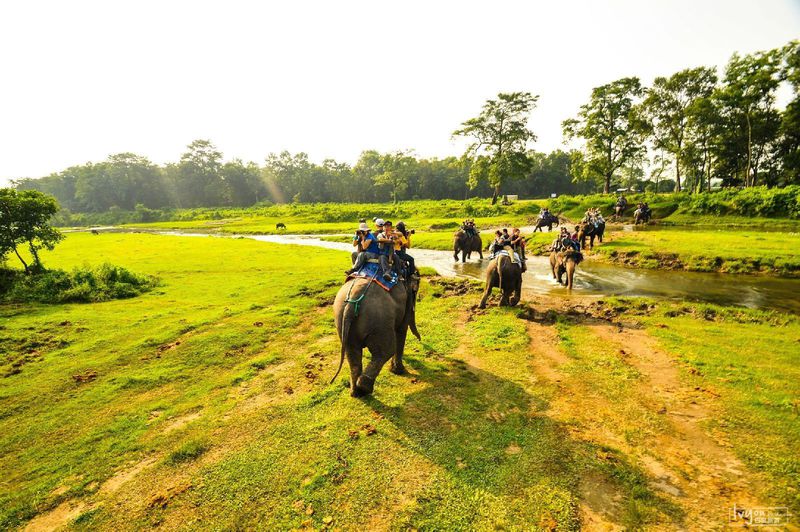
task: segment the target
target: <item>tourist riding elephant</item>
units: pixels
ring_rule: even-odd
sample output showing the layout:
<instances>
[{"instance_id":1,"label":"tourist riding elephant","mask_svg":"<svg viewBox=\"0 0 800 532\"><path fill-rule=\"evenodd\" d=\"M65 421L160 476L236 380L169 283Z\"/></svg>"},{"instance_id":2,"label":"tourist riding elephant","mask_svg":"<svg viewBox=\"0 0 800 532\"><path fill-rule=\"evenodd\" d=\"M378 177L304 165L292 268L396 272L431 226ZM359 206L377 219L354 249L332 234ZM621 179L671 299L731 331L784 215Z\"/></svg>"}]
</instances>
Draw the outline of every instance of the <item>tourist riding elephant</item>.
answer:
<instances>
[{"instance_id":1,"label":"tourist riding elephant","mask_svg":"<svg viewBox=\"0 0 800 532\"><path fill-rule=\"evenodd\" d=\"M406 373L402 360L408 329L420 340L415 321L415 303L420 281L415 276L407 283L401 279L389 292L369 279L355 278L345 283L338 292L333 305L335 324L342 344L340 364L332 381L338 376L346 355L350 368L350 396L359 397L372 393L375 381L385 363L392 358L391 371L397 374ZM366 368L361 367L364 346L370 350L371 358Z\"/></svg>"},{"instance_id":2,"label":"tourist riding elephant","mask_svg":"<svg viewBox=\"0 0 800 532\"><path fill-rule=\"evenodd\" d=\"M573 287L574 275L577 265L583 260L583 256L579 251L571 250L558 252L552 251L550 255L550 262L553 278L557 280L559 284L564 284L562 280L564 272L568 275L566 285L570 291Z\"/></svg>"},{"instance_id":3,"label":"tourist riding elephant","mask_svg":"<svg viewBox=\"0 0 800 532\"><path fill-rule=\"evenodd\" d=\"M536 223L534 230L534 232L538 231L543 232L543 227L548 227L548 231L552 231L552 226L558 226L560 222L559 217L551 213L543 218L539 218Z\"/></svg>"},{"instance_id":4,"label":"tourist riding elephant","mask_svg":"<svg viewBox=\"0 0 800 532\"><path fill-rule=\"evenodd\" d=\"M461 251L461 258L462 262L465 262L467 258L470 258L472 252L478 252L481 260L483 259L482 250L482 242L480 234L470 235L462 229L454 233L454 260L458 262L458 255Z\"/></svg>"},{"instance_id":5,"label":"tourist riding elephant","mask_svg":"<svg viewBox=\"0 0 800 532\"><path fill-rule=\"evenodd\" d=\"M513 262L508 256L500 255L489 262L486 273L484 294L480 304L480 308L485 308L493 287L499 287L502 293L500 306L514 306L519 302L521 297L522 277L521 265Z\"/></svg>"},{"instance_id":6,"label":"tourist riding elephant","mask_svg":"<svg viewBox=\"0 0 800 532\"><path fill-rule=\"evenodd\" d=\"M646 224L650 221L651 213L647 211L642 211L642 209L637 209L634 214L634 225L638 225L639 223Z\"/></svg>"},{"instance_id":7,"label":"tourist riding elephant","mask_svg":"<svg viewBox=\"0 0 800 532\"><path fill-rule=\"evenodd\" d=\"M596 225L591 221L581 223L578 235L578 240L580 243L581 249L585 249L586 245L586 238L589 237L589 249L593 249L594 241L596 237L601 244L602 244L605 227L605 222L601 222Z\"/></svg>"}]
</instances>

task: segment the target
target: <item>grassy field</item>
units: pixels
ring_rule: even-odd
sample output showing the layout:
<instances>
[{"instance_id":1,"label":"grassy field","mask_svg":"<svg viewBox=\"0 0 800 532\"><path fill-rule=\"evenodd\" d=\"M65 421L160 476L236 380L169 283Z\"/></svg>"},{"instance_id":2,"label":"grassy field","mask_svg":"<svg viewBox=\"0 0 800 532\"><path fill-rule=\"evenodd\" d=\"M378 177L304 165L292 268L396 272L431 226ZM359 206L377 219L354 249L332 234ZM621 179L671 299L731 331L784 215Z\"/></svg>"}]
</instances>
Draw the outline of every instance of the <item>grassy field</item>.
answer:
<instances>
[{"instance_id":1,"label":"grassy field","mask_svg":"<svg viewBox=\"0 0 800 532\"><path fill-rule=\"evenodd\" d=\"M795 277L800 275L800 233L789 233L721 230L707 231L687 231L676 228L667 230L626 232L617 232L611 235L608 242L596 247L597 256L605 260L635 267L666 269L683 269L693 271L713 271L729 273L759 273Z\"/></svg>"},{"instance_id":2,"label":"grassy field","mask_svg":"<svg viewBox=\"0 0 800 532\"><path fill-rule=\"evenodd\" d=\"M729 504L758 502L790 505L797 514L800 443L796 405L800 392L796 342L800 340L800 325L795 317L706 306L657 304L645 301L614 301L586 305L577 300L529 300L526 308L474 311L480 288L466 281L425 280L417 308L423 342L409 342L409 376L380 375L374 397L359 401L348 397L345 377L329 385L340 351L330 306L347 255L322 249L295 260L301 249L246 240L173 237L142 234L72 235L44 260L51 268L110 262L160 278L161 286L135 299L88 304L0 306L4 378L0 379L0 528L66 526L76 529L201 528L479 529L520 528L572 530L582 526L673 527L722 522ZM19 374L7 371L18 360Z\"/></svg>"}]
</instances>

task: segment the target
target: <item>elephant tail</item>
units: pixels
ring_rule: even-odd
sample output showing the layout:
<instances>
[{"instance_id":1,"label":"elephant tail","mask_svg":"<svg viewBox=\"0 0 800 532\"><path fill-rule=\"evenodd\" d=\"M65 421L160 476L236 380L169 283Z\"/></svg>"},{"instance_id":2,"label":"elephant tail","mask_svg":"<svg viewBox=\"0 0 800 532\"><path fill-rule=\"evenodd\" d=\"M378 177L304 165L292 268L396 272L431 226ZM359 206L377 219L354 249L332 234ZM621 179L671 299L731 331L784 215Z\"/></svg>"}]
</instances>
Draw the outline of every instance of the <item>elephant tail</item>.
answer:
<instances>
[{"instance_id":1,"label":"elephant tail","mask_svg":"<svg viewBox=\"0 0 800 532\"><path fill-rule=\"evenodd\" d=\"M345 346L349 336L351 323L355 320L355 314L354 310L351 310L352 305L349 303L345 303L342 313L341 320L342 328L341 339L341 345L340 362L337 370L330 382L331 384L335 381L342 369L345 356Z\"/></svg>"}]
</instances>

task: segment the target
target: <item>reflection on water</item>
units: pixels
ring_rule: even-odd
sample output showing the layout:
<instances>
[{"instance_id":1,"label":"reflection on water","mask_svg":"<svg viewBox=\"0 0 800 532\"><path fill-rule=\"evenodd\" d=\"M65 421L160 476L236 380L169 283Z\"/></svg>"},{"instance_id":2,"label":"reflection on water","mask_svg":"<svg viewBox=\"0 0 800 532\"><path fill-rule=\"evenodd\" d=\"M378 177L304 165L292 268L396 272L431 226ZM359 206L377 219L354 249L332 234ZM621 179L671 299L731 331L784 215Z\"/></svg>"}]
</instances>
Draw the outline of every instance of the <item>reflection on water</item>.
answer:
<instances>
[{"instance_id":1,"label":"reflection on water","mask_svg":"<svg viewBox=\"0 0 800 532\"><path fill-rule=\"evenodd\" d=\"M658 298L707 302L719 304L774 309L800 314L800 279L675 271L633 269L587 260L579 266L575 279L574 294L605 296L611 295L626 296L645 296ZM412 251L418 266L433 267L442 276L459 276L481 279L488 260L479 261L474 254L472 261L463 264L454 262L450 252L418 249ZM528 270L523 276L523 288L536 293L569 295L568 291L552 280L548 257L535 256L528 259ZM292 235L246 235L250 238L266 242L307 245L351 252L354 248L348 243L323 241L314 236Z\"/></svg>"}]
</instances>

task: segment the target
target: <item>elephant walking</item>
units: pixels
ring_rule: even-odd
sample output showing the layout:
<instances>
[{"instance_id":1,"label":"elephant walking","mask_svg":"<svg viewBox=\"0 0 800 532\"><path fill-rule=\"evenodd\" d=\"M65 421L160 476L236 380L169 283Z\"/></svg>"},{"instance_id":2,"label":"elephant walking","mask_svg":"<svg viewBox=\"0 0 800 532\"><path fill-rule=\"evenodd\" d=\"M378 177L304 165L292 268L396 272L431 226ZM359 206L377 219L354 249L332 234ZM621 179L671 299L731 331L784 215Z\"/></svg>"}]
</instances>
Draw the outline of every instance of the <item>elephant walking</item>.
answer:
<instances>
[{"instance_id":1,"label":"elephant walking","mask_svg":"<svg viewBox=\"0 0 800 532\"><path fill-rule=\"evenodd\" d=\"M470 257L472 252L478 252L481 260L483 259L482 248L482 240L479 234L471 235L462 230L457 231L454 235L454 260L458 261L459 252L461 252L461 261L464 262Z\"/></svg>"},{"instance_id":2,"label":"elephant walking","mask_svg":"<svg viewBox=\"0 0 800 532\"><path fill-rule=\"evenodd\" d=\"M339 375L346 355L350 369L350 393L354 398L372 394L375 381L385 363L391 359L391 372L398 374L405 373L402 359L408 329L420 340L415 321L415 302L419 284L417 277L407 283L401 280L388 292L368 279L354 278L343 285L337 293L333 307L335 323L341 342L341 355L339 367L332 381ZM362 359L365 346L370 351L371 357L369 364L363 369Z\"/></svg>"},{"instance_id":3,"label":"elephant walking","mask_svg":"<svg viewBox=\"0 0 800 532\"><path fill-rule=\"evenodd\" d=\"M520 265L513 262L509 256L501 255L490 261L486 271L485 286L485 290L480 304L480 308L484 309L493 288L498 287L502 292L500 306L514 306L520 301L522 284L522 270Z\"/></svg>"},{"instance_id":4,"label":"elephant walking","mask_svg":"<svg viewBox=\"0 0 800 532\"><path fill-rule=\"evenodd\" d=\"M601 222L595 226L593 222L583 222L580 226L578 234L578 240L580 243L581 249L585 249L586 245L586 238L589 237L589 249L593 249L594 241L596 237L601 244L603 242L603 238L605 227L605 222Z\"/></svg>"},{"instance_id":5,"label":"elephant walking","mask_svg":"<svg viewBox=\"0 0 800 532\"><path fill-rule=\"evenodd\" d=\"M583 260L583 256L579 251L572 250L558 252L552 251L549 257L553 278L557 280L559 284L565 284L562 280L565 272L567 276L566 285L569 290L573 290L574 276L577 265Z\"/></svg>"}]
</instances>

